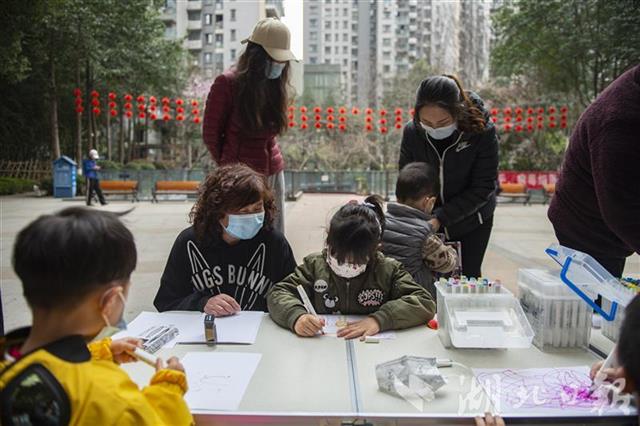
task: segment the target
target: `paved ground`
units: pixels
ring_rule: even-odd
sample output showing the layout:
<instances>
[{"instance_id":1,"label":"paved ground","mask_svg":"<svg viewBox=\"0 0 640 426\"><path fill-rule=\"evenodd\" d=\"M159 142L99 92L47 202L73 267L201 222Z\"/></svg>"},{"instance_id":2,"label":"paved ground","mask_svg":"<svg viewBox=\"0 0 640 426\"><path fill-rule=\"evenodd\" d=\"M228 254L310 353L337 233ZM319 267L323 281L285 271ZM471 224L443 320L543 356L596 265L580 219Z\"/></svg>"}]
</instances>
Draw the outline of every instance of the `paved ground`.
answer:
<instances>
[{"instance_id":1,"label":"paved ground","mask_svg":"<svg viewBox=\"0 0 640 426\"><path fill-rule=\"evenodd\" d=\"M187 202L168 202L157 204L142 202L135 204L136 209L124 218L136 238L139 255L138 266L132 277L133 283L125 317L129 321L143 310L154 310L152 303L171 246L178 233L188 225L188 213L192 204ZM500 205L497 209L492 236L482 272L487 277L502 279L509 287L514 286L518 267L552 267L553 263L544 253L544 249L555 240L551 226L546 217L546 206L526 206L512 204ZM6 330L30 323L30 314L22 295L20 284L11 267L11 253L16 234L24 226L39 215L74 205L82 205L82 202L68 202L47 198L13 197L0 197L0 279ZM338 207L353 197L348 195L316 195L306 194L298 202L287 204L286 233L298 262L307 254L322 248L326 223ZM640 257L635 255L627 261L626 273L640 276ZM115 211L131 208L131 202L113 202L104 209Z\"/></svg>"}]
</instances>

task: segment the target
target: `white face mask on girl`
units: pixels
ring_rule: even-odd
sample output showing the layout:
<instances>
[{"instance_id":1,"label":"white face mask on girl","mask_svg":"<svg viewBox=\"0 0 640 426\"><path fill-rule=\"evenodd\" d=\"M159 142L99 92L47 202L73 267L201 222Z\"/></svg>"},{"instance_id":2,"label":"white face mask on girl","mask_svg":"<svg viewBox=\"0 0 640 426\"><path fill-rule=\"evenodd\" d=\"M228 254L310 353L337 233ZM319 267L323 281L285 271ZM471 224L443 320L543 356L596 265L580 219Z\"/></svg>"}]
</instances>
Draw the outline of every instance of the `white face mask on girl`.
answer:
<instances>
[{"instance_id":1,"label":"white face mask on girl","mask_svg":"<svg viewBox=\"0 0 640 426\"><path fill-rule=\"evenodd\" d=\"M454 123L448 126L443 127L435 128L428 126L423 123L420 123L427 133L431 138L441 140L439 139L444 139L452 135L457 128L457 123Z\"/></svg>"},{"instance_id":2,"label":"white face mask on girl","mask_svg":"<svg viewBox=\"0 0 640 426\"><path fill-rule=\"evenodd\" d=\"M327 253L327 262L330 267L335 274L341 277L346 279L350 279L358 276L365 272L367 264L355 264L347 263L339 264L338 260L334 257L331 254Z\"/></svg>"},{"instance_id":3,"label":"white face mask on girl","mask_svg":"<svg viewBox=\"0 0 640 426\"><path fill-rule=\"evenodd\" d=\"M286 63L280 63L272 61L269 61L269 63L265 71L266 77L269 79L278 79L281 75L286 65Z\"/></svg>"}]
</instances>

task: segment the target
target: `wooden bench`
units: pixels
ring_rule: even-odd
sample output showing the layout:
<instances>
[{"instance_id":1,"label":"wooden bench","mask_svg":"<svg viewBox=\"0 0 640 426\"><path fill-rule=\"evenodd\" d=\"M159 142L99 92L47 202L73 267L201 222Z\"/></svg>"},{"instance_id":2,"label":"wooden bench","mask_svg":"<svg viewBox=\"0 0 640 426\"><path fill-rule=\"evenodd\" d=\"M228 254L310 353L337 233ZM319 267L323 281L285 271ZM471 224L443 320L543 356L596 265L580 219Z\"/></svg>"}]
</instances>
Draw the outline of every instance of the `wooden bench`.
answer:
<instances>
[{"instance_id":1,"label":"wooden bench","mask_svg":"<svg viewBox=\"0 0 640 426\"><path fill-rule=\"evenodd\" d=\"M517 183L500 183L500 191L499 197L510 199L511 201L522 200L525 205L529 204L530 202L531 195L527 189L525 184Z\"/></svg>"},{"instance_id":2,"label":"wooden bench","mask_svg":"<svg viewBox=\"0 0 640 426\"><path fill-rule=\"evenodd\" d=\"M544 184L543 186L545 198L544 199L543 204L545 204L554 196L556 184L552 183L553 184Z\"/></svg>"},{"instance_id":3,"label":"wooden bench","mask_svg":"<svg viewBox=\"0 0 640 426\"><path fill-rule=\"evenodd\" d=\"M197 195L200 183L200 181L156 181L154 186L152 189L152 202L158 202L157 195L172 195L176 194L178 195L182 194L187 195Z\"/></svg>"},{"instance_id":4,"label":"wooden bench","mask_svg":"<svg viewBox=\"0 0 640 426\"><path fill-rule=\"evenodd\" d=\"M138 201L138 181L132 180L101 180L100 183L100 187L102 191L105 195L125 195L125 197L131 195L132 197L132 202Z\"/></svg>"}]
</instances>

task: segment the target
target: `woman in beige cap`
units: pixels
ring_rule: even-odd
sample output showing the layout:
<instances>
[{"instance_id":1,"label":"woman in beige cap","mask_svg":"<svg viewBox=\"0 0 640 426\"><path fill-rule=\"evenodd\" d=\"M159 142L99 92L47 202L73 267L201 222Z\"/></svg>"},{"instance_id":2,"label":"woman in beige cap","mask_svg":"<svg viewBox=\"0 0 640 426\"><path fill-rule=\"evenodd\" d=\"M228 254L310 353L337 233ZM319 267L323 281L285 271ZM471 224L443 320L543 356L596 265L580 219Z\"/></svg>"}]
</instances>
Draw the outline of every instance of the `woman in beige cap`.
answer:
<instances>
[{"instance_id":1,"label":"woman in beige cap","mask_svg":"<svg viewBox=\"0 0 640 426\"><path fill-rule=\"evenodd\" d=\"M275 194L276 202L279 214L273 226L284 234L284 160L280 149L275 138L287 129L287 117L289 73L289 61L296 59L290 50L290 32L284 24L275 18L266 18L257 23L251 36L242 42L248 45L234 66L217 77L211 87L206 104L203 126L203 139L213 158L219 166L236 163L243 163L266 176Z\"/></svg>"}]
</instances>

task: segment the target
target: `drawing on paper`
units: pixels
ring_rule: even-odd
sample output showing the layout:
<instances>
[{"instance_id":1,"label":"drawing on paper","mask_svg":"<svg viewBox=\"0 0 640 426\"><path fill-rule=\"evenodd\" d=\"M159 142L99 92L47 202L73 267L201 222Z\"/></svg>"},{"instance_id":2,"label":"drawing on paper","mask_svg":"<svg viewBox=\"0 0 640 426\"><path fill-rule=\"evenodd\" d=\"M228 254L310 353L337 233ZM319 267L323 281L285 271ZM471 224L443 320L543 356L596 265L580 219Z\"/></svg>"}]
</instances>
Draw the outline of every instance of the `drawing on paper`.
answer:
<instances>
[{"instance_id":1,"label":"drawing on paper","mask_svg":"<svg viewBox=\"0 0 640 426\"><path fill-rule=\"evenodd\" d=\"M608 399L609 389L600 388L591 393L590 389L592 384L587 366L581 367L544 368L522 369L480 369L474 370L478 381L492 401L498 411L503 412L511 412L517 410L546 410L550 409L584 411L607 411L612 405Z\"/></svg>"},{"instance_id":2,"label":"drawing on paper","mask_svg":"<svg viewBox=\"0 0 640 426\"><path fill-rule=\"evenodd\" d=\"M227 375L218 375L203 374L199 375L195 375L195 378L189 382L189 387L191 391L196 392L205 391L209 393L214 394L225 392L229 387L231 383L231 376Z\"/></svg>"}]
</instances>

